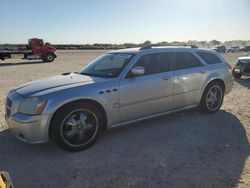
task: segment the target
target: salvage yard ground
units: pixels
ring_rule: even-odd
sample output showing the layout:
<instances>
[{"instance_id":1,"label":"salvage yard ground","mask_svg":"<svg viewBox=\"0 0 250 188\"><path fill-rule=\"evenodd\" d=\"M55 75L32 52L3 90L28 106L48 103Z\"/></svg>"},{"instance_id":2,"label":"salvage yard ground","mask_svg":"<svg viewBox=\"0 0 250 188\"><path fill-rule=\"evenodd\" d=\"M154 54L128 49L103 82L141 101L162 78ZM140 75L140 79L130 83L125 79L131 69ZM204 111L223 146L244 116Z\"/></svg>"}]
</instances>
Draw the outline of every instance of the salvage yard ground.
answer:
<instances>
[{"instance_id":1,"label":"salvage yard ground","mask_svg":"<svg viewBox=\"0 0 250 188\"><path fill-rule=\"evenodd\" d=\"M85 65L97 56L105 52L100 50L90 51L79 51L58 51L58 58L52 63L33 62L17 59L12 59L0 62L0 170L4 170L9 172L16 187L126 187L241 187L245 188L250 187L250 159L249 155L250 149L249 143L250 137L250 78L244 77L240 80L236 80L232 92L226 96L222 108L218 113L210 115L202 114L196 109L178 113L114 129L106 132L93 147L85 151L76 153L65 152L53 144L28 145L17 140L8 132L4 117L4 105L6 94L15 86L33 80L67 72L79 71ZM222 55L233 65L242 53L229 54Z\"/></svg>"}]
</instances>

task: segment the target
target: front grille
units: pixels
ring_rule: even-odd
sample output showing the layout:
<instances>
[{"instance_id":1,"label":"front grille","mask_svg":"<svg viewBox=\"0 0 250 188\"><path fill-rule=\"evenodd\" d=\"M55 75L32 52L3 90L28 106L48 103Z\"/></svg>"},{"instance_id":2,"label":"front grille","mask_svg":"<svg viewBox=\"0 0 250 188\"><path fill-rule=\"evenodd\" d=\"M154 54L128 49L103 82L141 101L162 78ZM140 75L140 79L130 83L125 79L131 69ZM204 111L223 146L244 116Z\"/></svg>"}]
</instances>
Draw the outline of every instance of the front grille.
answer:
<instances>
[{"instance_id":1,"label":"front grille","mask_svg":"<svg viewBox=\"0 0 250 188\"><path fill-rule=\"evenodd\" d=\"M5 109L6 107L6 116L9 117L11 112L12 102L8 97L6 100Z\"/></svg>"},{"instance_id":2,"label":"front grille","mask_svg":"<svg viewBox=\"0 0 250 188\"><path fill-rule=\"evenodd\" d=\"M6 100L6 105L11 108L12 104L12 102L8 97Z\"/></svg>"}]
</instances>

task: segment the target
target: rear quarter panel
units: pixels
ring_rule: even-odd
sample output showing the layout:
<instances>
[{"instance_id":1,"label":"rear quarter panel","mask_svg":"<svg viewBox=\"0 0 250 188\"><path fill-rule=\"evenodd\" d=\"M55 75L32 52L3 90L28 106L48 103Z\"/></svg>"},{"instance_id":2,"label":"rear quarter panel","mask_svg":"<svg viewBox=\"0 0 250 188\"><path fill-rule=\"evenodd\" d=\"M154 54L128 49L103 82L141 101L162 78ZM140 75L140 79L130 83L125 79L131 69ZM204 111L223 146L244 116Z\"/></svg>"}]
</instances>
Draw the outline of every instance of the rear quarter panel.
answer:
<instances>
[{"instance_id":1,"label":"rear quarter panel","mask_svg":"<svg viewBox=\"0 0 250 188\"><path fill-rule=\"evenodd\" d=\"M203 93L205 89L208 85L208 84L217 79L221 80L224 82L225 86L225 94L229 93L231 91L233 83L233 79L231 73L229 72L227 64L223 63L218 63L220 64L215 64L207 65L207 75L202 87L201 88L199 93L200 93L199 99L201 100Z\"/></svg>"}]
</instances>

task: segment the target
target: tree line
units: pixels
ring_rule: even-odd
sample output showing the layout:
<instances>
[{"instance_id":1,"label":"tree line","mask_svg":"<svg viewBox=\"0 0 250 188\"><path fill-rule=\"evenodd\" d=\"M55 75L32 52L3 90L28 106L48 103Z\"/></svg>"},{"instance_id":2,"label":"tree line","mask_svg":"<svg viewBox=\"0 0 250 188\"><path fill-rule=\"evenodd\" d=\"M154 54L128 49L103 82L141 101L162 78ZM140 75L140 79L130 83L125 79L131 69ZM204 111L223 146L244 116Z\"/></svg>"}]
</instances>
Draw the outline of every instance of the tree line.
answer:
<instances>
[{"instance_id":1,"label":"tree line","mask_svg":"<svg viewBox=\"0 0 250 188\"><path fill-rule=\"evenodd\" d=\"M152 42L148 40L142 43L134 43L114 44L105 43L85 44L51 44L57 49L73 50L76 49L84 50L99 49L119 49L130 48L147 46L151 45L158 46L169 46L174 45L172 46L181 45L194 45L199 47L210 48L216 45L224 45L228 47L229 46L236 45L243 46L250 45L250 40L235 40L222 42L217 40L206 41L202 41L190 40L186 42L175 41L171 42L164 41L155 43L152 43ZM14 49L12 48L19 49L25 49L27 46L27 44L0 44L0 49Z\"/></svg>"}]
</instances>

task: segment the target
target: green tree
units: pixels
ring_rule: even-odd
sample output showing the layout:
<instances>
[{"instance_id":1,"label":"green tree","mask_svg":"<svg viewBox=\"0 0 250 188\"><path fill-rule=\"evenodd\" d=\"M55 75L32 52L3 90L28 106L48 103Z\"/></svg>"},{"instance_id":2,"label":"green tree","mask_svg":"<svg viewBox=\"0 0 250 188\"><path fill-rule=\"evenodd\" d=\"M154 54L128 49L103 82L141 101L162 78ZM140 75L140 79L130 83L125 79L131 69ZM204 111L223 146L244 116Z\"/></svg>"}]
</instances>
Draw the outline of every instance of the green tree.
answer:
<instances>
[{"instance_id":1,"label":"green tree","mask_svg":"<svg viewBox=\"0 0 250 188\"><path fill-rule=\"evenodd\" d=\"M146 47L144 46L148 46L152 45L151 41L148 40L146 41L141 45L143 46Z\"/></svg>"}]
</instances>

